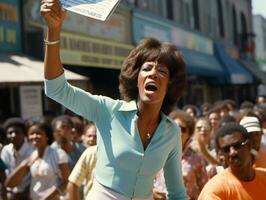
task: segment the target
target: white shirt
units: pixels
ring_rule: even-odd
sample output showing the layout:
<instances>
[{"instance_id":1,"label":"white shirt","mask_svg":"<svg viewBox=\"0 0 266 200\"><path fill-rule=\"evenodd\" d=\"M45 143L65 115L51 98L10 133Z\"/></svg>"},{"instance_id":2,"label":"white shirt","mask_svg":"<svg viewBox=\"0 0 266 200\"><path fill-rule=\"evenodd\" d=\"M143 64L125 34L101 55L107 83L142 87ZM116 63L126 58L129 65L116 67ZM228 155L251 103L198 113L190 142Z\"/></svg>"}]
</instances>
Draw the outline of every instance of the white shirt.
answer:
<instances>
[{"instance_id":1,"label":"white shirt","mask_svg":"<svg viewBox=\"0 0 266 200\"><path fill-rule=\"evenodd\" d=\"M4 146L1 152L1 158L6 165L7 165L6 174L7 176L25 159L30 156L34 149L32 145L25 140L21 148L17 151L14 148L13 144L11 143L7 145ZM11 188L7 188L8 191L12 191L14 193L20 193L24 191L27 186L29 186L30 182L30 174L28 174L28 175L24 177L22 181L17 187Z\"/></svg>"},{"instance_id":2,"label":"white shirt","mask_svg":"<svg viewBox=\"0 0 266 200\"><path fill-rule=\"evenodd\" d=\"M59 165L59 164L68 163L68 158L66 153L61 149L54 149L48 146L45 150L43 157L38 159L31 165L30 170L32 178L31 180L30 195L31 199L33 200L37 200L41 199L42 196L45 195L48 190L53 186L57 186L57 184L61 176ZM34 151L33 154L37 154L37 151Z\"/></svg>"}]
</instances>

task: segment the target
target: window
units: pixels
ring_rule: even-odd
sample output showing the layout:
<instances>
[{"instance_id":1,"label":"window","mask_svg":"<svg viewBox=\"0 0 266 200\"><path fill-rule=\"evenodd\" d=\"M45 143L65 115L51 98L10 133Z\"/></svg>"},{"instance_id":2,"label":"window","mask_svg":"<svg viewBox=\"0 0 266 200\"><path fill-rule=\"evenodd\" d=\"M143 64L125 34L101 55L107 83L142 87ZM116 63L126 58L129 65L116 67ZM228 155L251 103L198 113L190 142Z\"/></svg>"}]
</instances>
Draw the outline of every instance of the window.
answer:
<instances>
[{"instance_id":1,"label":"window","mask_svg":"<svg viewBox=\"0 0 266 200\"><path fill-rule=\"evenodd\" d=\"M200 30L200 26L199 13L199 9L198 0L193 0L193 9L194 23L194 28L198 30Z\"/></svg>"},{"instance_id":2,"label":"window","mask_svg":"<svg viewBox=\"0 0 266 200\"><path fill-rule=\"evenodd\" d=\"M167 0L167 6L166 4L167 8L167 18L173 20L174 19L173 12L173 0Z\"/></svg>"},{"instance_id":3,"label":"window","mask_svg":"<svg viewBox=\"0 0 266 200\"><path fill-rule=\"evenodd\" d=\"M136 0L136 2L135 3L138 8L143 9L147 9L148 5L148 0Z\"/></svg>"},{"instance_id":4,"label":"window","mask_svg":"<svg viewBox=\"0 0 266 200\"><path fill-rule=\"evenodd\" d=\"M138 1L136 0L135 3L135 5L139 8L143 10L146 10L155 15L164 16L166 16L165 11L165 1L157 0L138 0Z\"/></svg>"},{"instance_id":5,"label":"window","mask_svg":"<svg viewBox=\"0 0 266 200\"><path fill-rule=\"evenodd\" d=\"M238 38L237 23L237 17L235 7L233 6L232 10L233 24L232 23L233 28L232 26L233 32L233 41L236 46L238 43Z\"/></svg>"},{"instance_id":6,"label":"window","mask_svg":"<svg viewBox=\"0 0 266 200\"><path fill-rule=\"evenodd\" d=\"M218 14L219 29L219 33L220 37L222 37L223 39L224 35L224 28L223 13L223 8L221 2L221 0L217 0Z\"/></svg>"},{"instance_id":7,"label":"window","mask_svg":"<svg viewBox=\"0 0 266 200\"><path fill-rule=\"evenodd\" d=\"M184 24L189 25L190 25L190 15L191 17L190 10L190 6L188 2L185 2L184 5L184 12L185 10L184 15Z\"/></svg>"},{"instance_id":8,"label":"window","mask_svg":"<svg viewBox=\"0 0 266 200\"><path fill-rule=\"evenodd\" d=\"M244 13L241 12L240 18L241 20L241 27L240 42L241 48L242 50L246 50L250 48L248 33L247 27L247 23L246 18L244 14Z\"/></svg>"}]
</instances>

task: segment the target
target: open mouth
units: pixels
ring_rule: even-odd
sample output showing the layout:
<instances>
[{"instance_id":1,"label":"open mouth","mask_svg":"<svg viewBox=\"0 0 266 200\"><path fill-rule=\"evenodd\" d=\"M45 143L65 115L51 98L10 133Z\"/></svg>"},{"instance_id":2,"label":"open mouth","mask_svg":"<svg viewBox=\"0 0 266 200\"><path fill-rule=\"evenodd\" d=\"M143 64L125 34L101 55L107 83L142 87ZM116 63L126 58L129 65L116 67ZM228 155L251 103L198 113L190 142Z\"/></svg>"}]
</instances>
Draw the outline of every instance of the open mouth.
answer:
<instances>
[{"instance_id":1,"label":"open mouth","mask_svg":"<svg viewBox=\"0 0 266 200\"><path fill-rule=\"evenodd\" d=\"M153 83L149 83L145 86L145 90L150 91L157 91L158 90L157 86Z\"/></svg>"}]
</instances>

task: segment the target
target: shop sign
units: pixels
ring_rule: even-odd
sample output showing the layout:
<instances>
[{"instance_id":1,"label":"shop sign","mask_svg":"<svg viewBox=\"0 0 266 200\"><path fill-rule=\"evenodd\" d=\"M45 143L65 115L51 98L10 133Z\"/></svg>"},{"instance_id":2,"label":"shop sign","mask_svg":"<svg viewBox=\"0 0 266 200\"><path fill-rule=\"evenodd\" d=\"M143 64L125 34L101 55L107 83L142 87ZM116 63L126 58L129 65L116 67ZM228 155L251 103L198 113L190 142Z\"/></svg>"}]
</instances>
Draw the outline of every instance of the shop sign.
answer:
<instances>
[{"instance_id":1,"label":"shop sign","mask_svg":"<svg viewBox=\"0 0 266 200\"><path fill-rule=\"evenodd\" d=\"M150 17L136 11L133 15L133 38L136 43L141 39L145 37L154 37L162 41L167 42L171 42L177 46L195 50L200 52L209 54L213 55L213 42L210 38L206 37L194 32L186 30L183 28L178 27L172 23L166 20L159 19Z\"/></svg>"},{"instance_id":2,"label":"shop sign","mask_svg":"<svg viewBox=\"0 0 266 200\"><path fill-rule=\"evenodd\" d=\"M43 115L42 106L42 87L40 86L20 86L20 97L21 113L21 117L25 119L36 118L40 117Z\"/></svg>"},{"instance_id":3,"label":"shop sign","mask_svg":"<svg viewBox=\"0 0 266 200\"><path fill-rule=\"evenodd\" d=\"M212 40L206 37L196 34L197 33L187 31L177 27L176 27L171 30L171 41L178 46L184 47L190 49L191 49L204 53L208 54L213 55L214 51L213 48L213 44Z\"/></svg>"},{"instance_id":4,"label":"shop sign","mask_svg":"<svg viewBox=\"0 0 266 200\"><path fill-rule=\"evenodd\" d=\"M126 44L103 40L77 34L62 32L61 35L61 59L64 64L77 65L91 67L97 67L115 69L120 69L123 61L126 58L133 47L133 46Z\"/></svg>"},{"instance_id":5,"label":"shop sign","mask_svg":"<svg viewBox=\"0 0 266 200\"><path fill-rule=\"evenodd\" d=\"M19 1L17 0L2 0L0 3L0 51L6 51L4 52L13 51L11 52L17 51L21 51L21 35L20 20L19 5Z\"/></svg>"}]
</instances>

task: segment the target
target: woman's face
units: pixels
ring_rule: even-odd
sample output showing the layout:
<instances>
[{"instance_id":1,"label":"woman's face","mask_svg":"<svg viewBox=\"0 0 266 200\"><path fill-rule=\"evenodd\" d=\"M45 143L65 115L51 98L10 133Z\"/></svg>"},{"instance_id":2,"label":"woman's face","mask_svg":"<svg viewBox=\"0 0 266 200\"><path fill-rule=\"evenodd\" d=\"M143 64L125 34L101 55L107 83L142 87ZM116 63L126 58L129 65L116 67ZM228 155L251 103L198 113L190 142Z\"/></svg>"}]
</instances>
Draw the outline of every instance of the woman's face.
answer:
<instances>
[{"instance_id":1,"label":"woman's face","mask_svg":"<svg viewBox=\"0 0 266 200\"><path fill-rule=\"evenodd\" d=\"M214 112L209 115L209 120L214 131L215 130L218 128L220 119L220 115L218 113Z\"/></svg>"},{"instance_id":2,"label":"woman's face","mask_svg":"<svg viewBox=\"0 0 266 200\"><path fill-rule=\"evenodd\" d=\"M34 146L38 149L41 148L45 148L48 144L48 139L46 134L45 131L37 126L31 126L28 131L28 138L29 140L33 145Z\"/></svg>"},{"instance_id":3,"label":"woman's face","mask_svg":"<svg viewBox=\"0 0 266 200\"><path fill-rule=\"evenodd\" d=\"M139 100L142 102L150 104L162 104L162 103L167 92L170 77L169 70L167 66L156 61L148 61L143 64L138 75L138 82Z\"/></svg>"},{"instance_id":4,"label":"woman's face","mask_svg":"<svg viewBox=\"0 0 266 200\"><path fill-rule=\"evenodd\" d=\"M211 127L207 120L199 120L196 122L195 129L196 136L202 143L203 141L206 145L208 144L210 139Z\"/></svg>"},{"instance_id":5,"label":"woman's face","mask_svg":"<svg viewBox=\"0 0 266 200\"><path fill-rule=\"evenodd\" d=\"M90 126L83 135L82 137L83 141L83 143L86 148L91 146L96 145L97 137L96 133L97 131L95 126Z\"/></svg>"}]
</instances>

